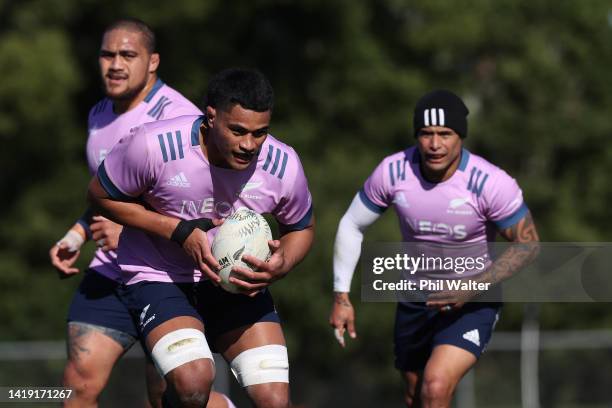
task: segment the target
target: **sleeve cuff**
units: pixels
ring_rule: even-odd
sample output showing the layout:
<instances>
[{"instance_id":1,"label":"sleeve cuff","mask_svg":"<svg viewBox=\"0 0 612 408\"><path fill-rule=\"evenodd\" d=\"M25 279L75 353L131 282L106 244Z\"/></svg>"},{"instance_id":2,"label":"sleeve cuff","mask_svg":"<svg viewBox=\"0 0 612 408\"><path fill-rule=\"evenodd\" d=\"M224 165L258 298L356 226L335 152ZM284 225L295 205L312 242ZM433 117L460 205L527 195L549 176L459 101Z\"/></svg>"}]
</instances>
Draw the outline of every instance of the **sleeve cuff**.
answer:
<instances>
[{"instance_id":1,"label":"sleeve cuff","mask_svg":"<svg viewBox=\"0 0 612 408\"><path fill-rule=\"evenodd\" d=\"M367 208L376 213L379 214L383 213L387 208L388 207L383 207L376 204L369 198L363 189L362 188L359 192L359 196L362 202Z\"/></svg>"},{"instance_id":2,"label":"sleeve cuff","mask_svg":"<svg viewBox=\"0 0 612 408\"><path fill-rule=\"evenodd\" d=\"M510 227L514 225L523 218L524 218L528 211L528 208L524 202L514 213L507 217L497 221L494 221L495 225L500 229L505 229Z\"/></svg>"},{"instance_id":3,"label":"sleeve cuff","mask_svg":"<svg viewBox=\"0 0 612 408\"><path fill-rule=\"evenodd\" d=\"M279 228L282 234L290 232L303 230L308 227L311 221L313 213L313 206L311 205L307 212L302 218L302 219L297 222L293 224L279 224Z\"/></svg>"},{"instance_id":4,"label":"sleeve cuff","mask_svg":"<svg viewBox=\"0 0 612 408\"><path fill-rule=\"evenodd\" d=\"M101 185L109 196L113 199L119 201L134 201L134 198L127 195L120 191L111 180L107 173L105 169L105 160L99 165L97 176L99 181Z\"/></svg>"}]
</instances>

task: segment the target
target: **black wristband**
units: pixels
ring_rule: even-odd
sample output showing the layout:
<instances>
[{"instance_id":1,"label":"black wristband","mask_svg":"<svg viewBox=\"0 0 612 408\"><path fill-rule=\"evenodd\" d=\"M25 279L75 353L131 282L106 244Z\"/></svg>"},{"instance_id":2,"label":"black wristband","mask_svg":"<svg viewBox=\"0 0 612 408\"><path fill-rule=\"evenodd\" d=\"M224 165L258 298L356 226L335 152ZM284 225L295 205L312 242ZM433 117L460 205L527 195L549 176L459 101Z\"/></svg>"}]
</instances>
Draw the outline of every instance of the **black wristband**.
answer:
<instances>
[{"instance_id":1,"label":"black wristband","mask_svg":"<svg viewBox=\"0 0 612 408\"><path fill-rule=\"evenodd\" d=\"M185 220L181 220L173 232L171 236L171 240L177 243L182 247L185 241L191 234L195 228L197 228L205 232L215 227L211 219L207 218L201 218L187 221Z\"/></svg>"},{"instance_id":2,"label":"black wristband","mask_svg":"<svg viewBox=\"0 0 612 408\"><path fill-rule=\"evenodd\" d=\"M191 221L181 220L173 232L171 236L171 240L177 243L182 247L184 242L193 231L196 227Z\"/></svg>"},{"instance_id":3,"label":"black wristband","mask_svg":"<svg viewBox=\"0 0 612 408\"><path fill-rule=\"evenodd\" d=\"M205 232L215 227L215 226L212 220L208 218L199 218L201 219L196 219L191 221L195 223L195 227Z\"/></svg>"}]
</instances>

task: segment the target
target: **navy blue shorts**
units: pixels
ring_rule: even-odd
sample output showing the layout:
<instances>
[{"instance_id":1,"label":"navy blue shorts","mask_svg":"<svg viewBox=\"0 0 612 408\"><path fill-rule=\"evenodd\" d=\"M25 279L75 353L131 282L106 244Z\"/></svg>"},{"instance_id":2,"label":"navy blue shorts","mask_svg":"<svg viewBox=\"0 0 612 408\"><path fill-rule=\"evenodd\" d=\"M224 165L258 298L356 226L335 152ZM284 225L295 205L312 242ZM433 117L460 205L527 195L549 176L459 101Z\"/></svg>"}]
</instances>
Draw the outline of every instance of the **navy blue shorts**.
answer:
<instances>
[{"instance_id":1,"label":"navy blue shorts","mask_svg":"<svg viewBox=\"0 0 612 408\"><path fill-rule=\"evenodd\" d=\"M123 285L92 270L87 270L76 292L73 297L68 313L67 322L81 322L104 327L119 331L128 334L134 338L138 338L138 330L130 312L126 306L121 300L118 295L118 289Z\"/></svg>"},{"instance_id":2,"label":"navy blue shorts","mask_svg":"<svg viewBox=\"0 0 612 408\"><path fill-rule=\"evenodd\" d=\"M118 290L121 299L125 304L136 321L137 328L144 340L152 330L161 324L176 317L187 316L202 320L193 306L194 292L194 283L181 283L163 282L144 281L129 285L122 285Z\"/></svg>"},{"instance_id":3,"label":"navy blue shorts","mask_svg":"<svg viewBox=\"0 0 612 408\"><path fill-rule=\"evenodd\" d=\"M423 370L435 346L445 344L453 345L468 351L479 358L489 341L499 316L502 303L468 303L460 309L444 313L426 307L424 303L398 303L396 314L394 334L395 367L402 371L419 371Z\"/></svg>"},{"instance_id":4,"label":"navy blue shorts","mask_svg":"<svg viewBox=\"0 0 612 408\"><path fill-rule=\"evenodd\" d=\"M233 294L213 285L210 281L202 281L196 287L196 307L204 322L205 331L211 350L216 351L214 345L219 335L240 327L251 325L258 322L273 322L280 323L280 319L275 309L272 297L268 288L252 298L241 294Z\"/></svg>"}]
</instances>

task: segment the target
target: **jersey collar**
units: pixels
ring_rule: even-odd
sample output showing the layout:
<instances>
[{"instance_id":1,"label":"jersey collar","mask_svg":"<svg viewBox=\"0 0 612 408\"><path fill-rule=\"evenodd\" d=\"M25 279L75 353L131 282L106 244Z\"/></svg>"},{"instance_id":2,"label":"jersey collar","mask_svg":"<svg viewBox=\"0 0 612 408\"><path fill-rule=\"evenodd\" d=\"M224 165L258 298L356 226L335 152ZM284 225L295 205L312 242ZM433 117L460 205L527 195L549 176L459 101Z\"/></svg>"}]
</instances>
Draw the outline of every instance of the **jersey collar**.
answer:
<instances>
[{"instance_id":1,"label":"jersey collar","mask_svg":"<svg viewBox=\"0 0 612 408\"><path fill-rule=\"evenodd\" d=\"M155 95L164 84L162 80L158 78L144 100L147 104L148 103L153 99Z\"/></svg>"}]
</instances>

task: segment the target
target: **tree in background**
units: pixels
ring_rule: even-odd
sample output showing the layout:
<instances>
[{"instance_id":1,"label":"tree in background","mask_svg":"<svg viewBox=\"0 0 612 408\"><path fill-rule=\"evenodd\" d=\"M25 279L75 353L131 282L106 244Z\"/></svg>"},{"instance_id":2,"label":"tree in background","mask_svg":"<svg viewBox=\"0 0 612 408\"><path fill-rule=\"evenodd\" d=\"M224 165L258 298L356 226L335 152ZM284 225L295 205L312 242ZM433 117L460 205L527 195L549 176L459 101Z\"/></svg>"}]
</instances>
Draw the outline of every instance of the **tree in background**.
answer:
<instances>
[{"instance_id":1,"label":"tree in background","mask_svg":"<svg viewBox=\"0 0 612 408\"><path fill-rule=\"evenodd\" d=\"M360 339L346 352L337 349L326 321L331 283L331 255L335 229L354 192L382 156L413 143L411 109L417 97L432 88L450 88L465 98L471 111L468 147L501 166L520 180L544 241L609 241L612 221L606 204L612 201L612 184L606 178L612 172L611 113L612 11L608 2L597 0L587 2L530 0L406 1L398 0L336 1L308 0L297 2L262 0L217 1L177 0L156 5L143 1L26 0L1 2L0 9L0 141L2 228L0 232L1 309L3 318L2 340L63 338L65 310L77 281L59 282L47 262L47 248L80 214L79 196L83 198L88 177L82 155L86 139L86 117L89 106L102 97L97 76L95 51L104 25L120 16L134 15L156 27L163 57L159 75L198 103L211 73L232 65L259 67L271 79L277 93L273 133L288 141L299 151L311 185L319 227L313 252L290 277L273 288L280 313L287 322L289 347L297 376L307 376L311 382L300 391L313 401L333 401L334 390L319 385L309 373L363 386L363 393L396 393L400 382L390 368L393 304L357 304ZM543 307L543 324L550 328L601 325L612 322L611 313L585 305L556 305ZM386 215L366 237L373 242L400 239L392 219ZM508 305L505 326L516 327L520 317L520 306ZM377 373L376 380L364 384L360 378L364 370ZM346 367L346 378L338 378L337 366ZM352 289L358 290L359 274ZM355 395L356 406L363 397Z\"/></svg>"}]
</instances>

